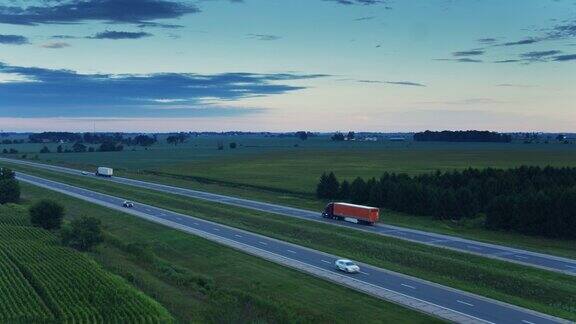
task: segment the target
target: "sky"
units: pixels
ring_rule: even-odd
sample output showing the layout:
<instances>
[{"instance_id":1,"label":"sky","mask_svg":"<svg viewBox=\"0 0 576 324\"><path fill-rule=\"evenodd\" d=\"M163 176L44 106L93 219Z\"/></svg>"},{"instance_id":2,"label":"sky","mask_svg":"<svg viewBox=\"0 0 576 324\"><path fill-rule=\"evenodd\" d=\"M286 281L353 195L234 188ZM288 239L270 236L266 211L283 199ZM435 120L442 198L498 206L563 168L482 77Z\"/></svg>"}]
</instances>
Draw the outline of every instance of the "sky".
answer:
<instances>
[{"instance_id":1,"label":"sky","mask_svg":"<svg viewBox=\"0 0 576 324\"><path fill-rule=\"evenodd\" d=\"M475 129L501 131L571 132L576 124L576 0L187 0L0 0L0 131L46 131L50 130L158 132L185 131L369 131L386 132Z\"/></svg>"}]
</instances>

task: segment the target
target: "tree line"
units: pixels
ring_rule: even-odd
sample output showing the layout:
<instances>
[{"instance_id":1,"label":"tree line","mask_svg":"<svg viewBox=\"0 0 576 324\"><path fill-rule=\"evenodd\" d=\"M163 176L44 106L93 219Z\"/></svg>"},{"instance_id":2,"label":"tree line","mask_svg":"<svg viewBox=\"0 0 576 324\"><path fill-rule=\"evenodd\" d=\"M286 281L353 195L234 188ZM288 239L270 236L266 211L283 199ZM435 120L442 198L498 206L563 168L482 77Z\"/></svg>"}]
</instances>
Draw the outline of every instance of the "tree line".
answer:
<instances>
[{"instance_id":1,"label":"tree line","mask_svg":"<svg viewBox=\"0 0 576 324\"><path fill-rule=\"evenodd\" d=\"M359 177L350 183L345 180L340 182L332 172L321 176L316 192L317 197L323 199L338 199L359 204L365 204L420 216L429 216L439 219L463 220L482 217L485 229L511 231L529 235L543 236L553 238L576 238L576 168L532 167L522 166L514 169L468 169L460 171L442 172L412 176L405 174L384 173L380 178L363 179Z\"/></svg>"},{"instance_id":2,"label":"tree line","mask_svg":"<svg viewBox=\"0 0 576 324\"><path fill-rule=\"evenodd\" d=\"M508 143L512 141L512 136L508 134L501 134L496 132L471 130L465 131L445 131L437 132L428 130L424 132L415 133L413 137L414 141L428 141L451 142L503 142Z\"/></svg>"}]
</instances>

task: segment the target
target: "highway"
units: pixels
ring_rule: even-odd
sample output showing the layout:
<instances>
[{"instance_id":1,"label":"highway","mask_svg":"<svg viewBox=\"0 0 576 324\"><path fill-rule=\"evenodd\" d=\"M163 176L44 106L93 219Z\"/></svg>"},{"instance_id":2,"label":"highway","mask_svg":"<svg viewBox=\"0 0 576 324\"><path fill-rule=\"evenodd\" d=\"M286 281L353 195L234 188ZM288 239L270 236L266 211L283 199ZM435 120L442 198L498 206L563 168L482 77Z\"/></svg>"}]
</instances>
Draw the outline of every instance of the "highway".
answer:
<instances>
[{"instance_id":1,"label":"highway","mask_svg":"<svg viewBox=\"0 0 576 324\"><path fill-rule=\"evenodd\" d=\"M576 276L576 260L519 249L446 235L383 224L372 226L359 225L352 223L321 218L320 211L316 212L246 199L205 192L183 188L119 177L104 179L91 174L83 175L127 185L190 197L204 200L287 216L336 225L386 236L415 242L437 247L445 248L534 267ZM0 158L0 162L2 161L76 175L82 175L80 170L20 160Z\"/></svg>"},{"instance_id":2,"label":"highway","mask_svg":"<svg viewBox=\"0 0 576 324\"><path fill-rule=\"evenodd\" d=\"M346 274L335 270L333 263L339 257L238 229L136 202L135 208L124 208L120 206L125 199L21 173L17 173L18 180L52 190L106 207L122 211L138 217L190 233L256 256L281 264L380 298L394 302L453 322L464 323L522 323L526 324L553 323L569 323L568 321L454 289L368 265L360 263L361 273L355 274Z\"/></svg>"}]
</instances>

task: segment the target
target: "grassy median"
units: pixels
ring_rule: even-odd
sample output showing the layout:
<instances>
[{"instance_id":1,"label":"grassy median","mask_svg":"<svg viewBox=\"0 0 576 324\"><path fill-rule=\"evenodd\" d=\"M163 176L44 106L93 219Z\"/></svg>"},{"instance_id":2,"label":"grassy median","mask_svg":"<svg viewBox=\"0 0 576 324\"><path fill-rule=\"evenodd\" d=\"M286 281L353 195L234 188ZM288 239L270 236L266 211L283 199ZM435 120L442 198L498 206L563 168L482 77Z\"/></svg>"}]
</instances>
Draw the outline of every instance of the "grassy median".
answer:
<instances>
[{"instance_id":1,"label":"grassy median","mask_svg":"<svg viewBox=\"0 0 576 324\"><path fill-rule=\"evenodd\" d=\"M185 197L136 188L103 181L30 168L15 167L31 174L111 194L240 228L331 253L351 258L388 269L415 276L453 287L572 320L576 320L576 281L573 277L501 261L448 250L333 226L302 220L196 200Z\"/></svg>"}]
</instances>

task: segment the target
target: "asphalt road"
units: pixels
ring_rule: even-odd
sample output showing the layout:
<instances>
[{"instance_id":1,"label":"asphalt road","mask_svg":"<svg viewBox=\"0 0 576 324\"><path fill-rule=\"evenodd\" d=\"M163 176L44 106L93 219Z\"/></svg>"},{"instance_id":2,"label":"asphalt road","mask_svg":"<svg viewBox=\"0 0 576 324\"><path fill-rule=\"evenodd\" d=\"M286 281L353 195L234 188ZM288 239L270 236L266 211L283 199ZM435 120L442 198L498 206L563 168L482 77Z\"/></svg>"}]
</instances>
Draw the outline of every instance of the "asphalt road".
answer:
<instances>
[{"instance_id":1,"label":"asphalt road","mask_svg":"<svg viewBox=\"0 0 576 324\"><path fill-rule=\"evenodd\" d=\"M107 181L149 189L225 204L282 215L337 225L419 243L478 255L507 261L576 276L576 260L498 245L470 240L453 236L439 234L383 224L372 226L360 225L348 222L325 219L321 217L320 211L316 212L273 204L188 189L120 177L106 178L96 177ZM26 161L0 158L3 161L36 167L69 174L80 175L82 171L73 169ZM83 176L97 177L91 173Z\"/></svg>"},{"instance_id":2,"label":"asphalt road","mask_svg":"<svg viewBox=\"0 0 576 324\"><path fill-rule=\"evenodd\" d=\"M229 246L297 269L367 293L388 300L453 321L463 323L569 323L560 319L436 284L360 263L361 273L355 274L346 274L335 270L334 261L339 257L223 225L147 205L136 203L134 208L121 208L124 199L69 185L25 174L18 173L17 178L22 181L56 191L107 207L123 211L139 217L198 235Z\"/></svg>"}]
</instances>

